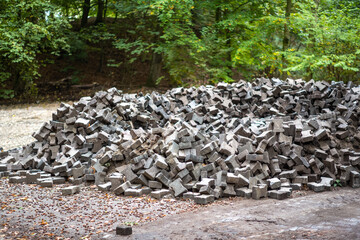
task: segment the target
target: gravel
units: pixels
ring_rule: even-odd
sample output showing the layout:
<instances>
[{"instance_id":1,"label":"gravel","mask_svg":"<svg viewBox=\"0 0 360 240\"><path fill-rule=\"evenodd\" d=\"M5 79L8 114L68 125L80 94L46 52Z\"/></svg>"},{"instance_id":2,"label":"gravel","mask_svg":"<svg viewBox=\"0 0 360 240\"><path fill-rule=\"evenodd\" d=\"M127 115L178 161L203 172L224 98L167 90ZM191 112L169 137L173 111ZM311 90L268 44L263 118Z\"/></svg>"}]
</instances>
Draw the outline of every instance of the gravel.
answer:
<instances>
[{"instance_id":1,"label":"gravel","mask_svg":"<svg viewBox=\"0 0 360 240\"><path fill-rule=\"evenodd\" d=\"M140 225L171 215L199 208L192 201L178 201L174 199L163 199L159 200L153 199L148 196L134 198L128 197L119 197L112 194L105 194L96 190L94 185L81 188L81 193L70 196L61 196L60 189L68 185L59 185L52 188L41 188L35 185L17 184L9 184L6 179L1 179L0 184L0 239L99 239L108 233L113 233L115 227L122 224L133 225Z\"/></svg>"}]
</instances>

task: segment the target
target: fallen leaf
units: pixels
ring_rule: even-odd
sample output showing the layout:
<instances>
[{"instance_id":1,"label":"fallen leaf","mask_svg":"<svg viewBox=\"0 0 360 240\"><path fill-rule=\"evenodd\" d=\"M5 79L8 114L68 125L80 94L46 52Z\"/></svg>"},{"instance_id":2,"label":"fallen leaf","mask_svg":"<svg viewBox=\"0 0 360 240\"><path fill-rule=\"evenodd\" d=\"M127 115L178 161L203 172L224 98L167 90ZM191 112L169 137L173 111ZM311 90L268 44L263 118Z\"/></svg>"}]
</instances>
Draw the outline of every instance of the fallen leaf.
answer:
<instances>
[{"instance_id":1,"label":"fallen leaf","mask_svg":"<svg viewBox=\"0 0 360 240\"><path fill-rule=\"evenodd\" d=\"M42 219L41 223L39 224L42 225L47 225L48 223L44 220Z\"/></svg>"}]
</instances>

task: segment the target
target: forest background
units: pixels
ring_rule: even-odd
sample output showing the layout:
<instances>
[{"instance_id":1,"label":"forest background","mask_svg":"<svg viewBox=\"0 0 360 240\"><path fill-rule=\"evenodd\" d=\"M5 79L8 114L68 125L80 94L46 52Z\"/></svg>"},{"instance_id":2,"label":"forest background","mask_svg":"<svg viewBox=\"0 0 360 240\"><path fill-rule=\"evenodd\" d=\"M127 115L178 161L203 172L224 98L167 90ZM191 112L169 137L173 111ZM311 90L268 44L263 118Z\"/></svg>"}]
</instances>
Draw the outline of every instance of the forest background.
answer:
<instances>
[{"instance_id":1,"label":"forest background","mask_svg":"<svg viewBox=\"0 0 360 240\"><path fill-rule=\"evenodd\" d=\"M262 0L125 0L0 0L0 99L37 99L41 96L50 95L57 98L65 92L71 93L96 86L102 88L115 86L121 89L136 89L146 86L156 88L178 86L196 86L202 84L215 84L222 81L231 82L242 79L250 81L257 77L297 78L332 81L359 82L360 72L360 0L276 0L272 1Z\"/></svg>"}]
</instances>

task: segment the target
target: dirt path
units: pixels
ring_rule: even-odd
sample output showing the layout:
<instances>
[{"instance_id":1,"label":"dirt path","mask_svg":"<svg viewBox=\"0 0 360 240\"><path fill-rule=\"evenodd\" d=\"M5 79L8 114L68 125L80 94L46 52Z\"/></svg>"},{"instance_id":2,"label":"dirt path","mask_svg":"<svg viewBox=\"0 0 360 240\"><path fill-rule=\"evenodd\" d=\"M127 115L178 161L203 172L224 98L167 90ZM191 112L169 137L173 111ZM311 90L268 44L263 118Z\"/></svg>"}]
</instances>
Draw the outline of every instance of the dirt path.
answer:
<instances>
[{"instance_id":1,"label":"dirt path","mask_svg":"<svg viewBox=\"0 0 360 240\"><path fill-rule=\"evenodd\" d=\"M22 185L8 184L6 179L0 181L0 239L140 239L192 239L197 240L204 239L360 239L360 189L343 188L328 192L316 194L312 192L296 192L293 198L280 201L271 199L255 200L239 198L224 199L207 206L194 205L193 201L184 201L172 199L155 200L146 196L134 198L126 197L117 197L112 193L106 194L89 187L83 187L80 194L64 197L60 195L59 186L49 189L40 188L34 185ZM125 223L133 224L133 235L126 237L116 236L114 230L116 226Z\"/></svg>"},{"instance_id":2,"label":"dirt path","mask_svg":"<svg viewBox=\"0 0 360 240\"><path fill-rule=\"evenodd\" d=\"M39 129L43 123L43 122L51 120L52 113L59 107L60 103L54 103L50 104L35 104L29 105L7 106L0 105L0 145L4 150L8 150L14 148L21 147L25 145L34 141L35 139L31 136L33 132Z\"/></svg>"},{"instance_id":3,"label":"dirt path","mask_svg":"<svg viewBox=\"0 0 360 240\"><path fill-rule=\"evenodd\" d=\"M196 211L173 216L166 217L155 222L133 228L134 234L126 239L244 239L360 239L360 189L354 189L346 188L344 189L293 198L281 201L269 199L260 200L258 201L236 198L230 201L220 202L200 208Z\"/></svg>"}]
</instances>

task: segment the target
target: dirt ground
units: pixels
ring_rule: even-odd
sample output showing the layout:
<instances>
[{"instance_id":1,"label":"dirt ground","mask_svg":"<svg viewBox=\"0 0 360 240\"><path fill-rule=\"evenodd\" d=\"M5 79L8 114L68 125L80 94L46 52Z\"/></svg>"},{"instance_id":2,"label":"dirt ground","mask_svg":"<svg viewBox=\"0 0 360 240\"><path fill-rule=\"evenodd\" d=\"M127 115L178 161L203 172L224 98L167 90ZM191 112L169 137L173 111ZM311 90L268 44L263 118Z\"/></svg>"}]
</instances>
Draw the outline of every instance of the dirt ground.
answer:
<instances>
[{"instance_id":1,"label":"dirt ground","mask_svg":"<svg viewBox=\"0 0 360 240\"><path fill-rule=\"evenodd\" d=\"M150 223L134 228L134 234L126 239L215 239L335 239L360 239L360 189L355 189L346 188L338 190L315 194L307 191L305 196L301 196L302 192L298 192L296 197L280 201L271 199L265 199L256 201L250 199L236 198L222 202L217 202L211 205L200 208L195 211L173 216L166 217L155 222Z\"/></svg>"},{"instance_id":2,"label":"dirt ground","mask_svg":"<svg viewBox=\"0 0 360 240\"><path fill-rule=\"evenodd\" d=\"M68 185L59 185L52 188L41 188L35 185L17 184L8 184L7 178L0 180L0 239L101 239L105 234L114 232L115 227L120 224L134 224L138 225L146 222L150 222L166 216L190 210L198 207L193 202L187 201L177 201L173 199L168 199L156 200L147 196L135 198L127 197L119 197L111 193L107 194L96 190L96 186L81 186L81 193L71 196L61 196L60 189Z\"/></svg>"},{"instance_id":3,"label":"dirt ground","mask_svg":"<svg viewBox=\"0 0 360 240\"><path fill-rule=\"evenodd\" d=\"M360 189L343 188L323 193L318 193L299 191L294 193L292 198L280 201L271 199L255 200L240 198L223 199L206 206L196 205L190 200L186 201L173 199L156 200L146 196L133 198L127 197L117 197L112 193L106 194L98 191L94 187L83 187L81 193L73 196L61 196L59 186L50 189L40 188L34 185L25 185L9 184L4 178L0 183L0 239L145 239L192 239L196 240L217 239L360 239ZM122 224L128 224L133 225L133 235L125 237L115 235L115 227Z\"/></svg>"},{"instance_id":4,"label":"dirt ground","mask_svg":"<svg viewBox=\"0 0 360 240\"><path fill-rule=\"evenodd\" d=\"M8 150L14 148L21 147L36 140L31 136L33 132L37 131L45 121L51 120L52 113L59 107L60 103L52 103L50 104L42 104L20 105L9 105L11 106L0 105L0 145L4 150Z\"/></svg>"},{"instance_id":5,"label":"dirt ground","mask_svg":"<svg viewBox=\"0 0 360 240\"><path fill-rule=\"evenodd\" d=\"M206 206L194 205L193 201L185 201L172 199L154 200L148 197L134 198L116 196L111 193L107 194L98 192L94 186L84 186L80 194L64 197L60 195L59 186L50 189L40 188L34 185L9 185L7 179L1 179L0 184L0 239L198 239L342 239L360 239L360 189L338 188L332 191L315 194L310 191L293 192L293 197L281 201L270 199L265 199L257 201L240 198L224 199ZM7 149L18 147L33 141L31 133L37 130L44 121L50 120L52 112L56 110L59 104L54 104L8 107L0 106L0 147ZM129 237L115 236L115 226L125 223L133 224L133 234Z\"/></svg>"}]
</instances>

